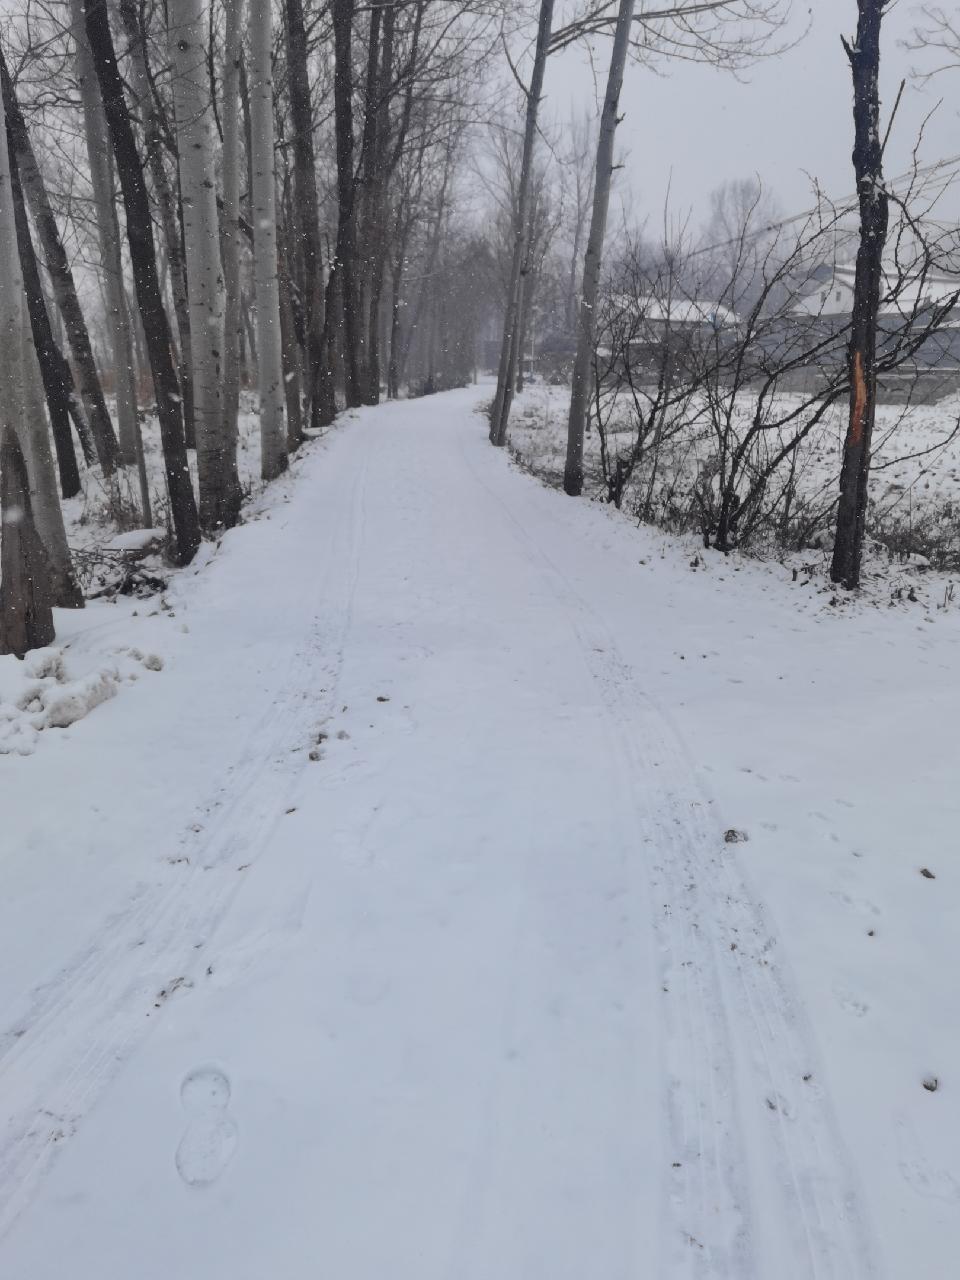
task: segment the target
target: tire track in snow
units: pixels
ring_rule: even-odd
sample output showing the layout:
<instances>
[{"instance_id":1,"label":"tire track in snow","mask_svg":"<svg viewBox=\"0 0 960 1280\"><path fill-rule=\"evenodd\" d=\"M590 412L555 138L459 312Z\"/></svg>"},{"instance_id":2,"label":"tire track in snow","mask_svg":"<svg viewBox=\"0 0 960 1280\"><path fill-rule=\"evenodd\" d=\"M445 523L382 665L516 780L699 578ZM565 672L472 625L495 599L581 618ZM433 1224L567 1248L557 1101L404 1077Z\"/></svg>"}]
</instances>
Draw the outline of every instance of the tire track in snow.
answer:
<instances>
[{"instance_id":1,"label":"tire track in snow","mask_svg":"<svg viewBox=\"0 0 960 1280\"><path fill-rule=\"evenodd\" d=\"M162 885L142 884L125 907L112 915L60 976L36 990L25 1015L0 1038L0 1097L4 1098L2 1150L0 1154L0 1239L7 1232L35 1192L52 1160L115 1074L161 1016L165 1005L193 984L192 974L203 973L206 949L243 882L237 866L255 861L268 842L307 764L307 738L319 719L333 711L359 572L358 548L363 534L368 445L361 440L362 456L327 554L327 572L318 576L308 634L297 648L279 690L248 735L226 778L188 829L182 845L189 853L189 866L184 875L172 873ZM318 698L307 693L319 680L324 685Z\"/></svg>"},{"instance_id":2,"label":"tire track in snow","mask_svg":"<svg viewBox=\"0 0 960 1280\"><path fill-rule=\"evenodd\" d=\"M707 806L676 732L639 686L610 631L500 493L482 477L459 436L465 468L505 513L506 528L532 567L538 567L566 612L621 746L625 796L634 812L641 842L648 846L653 898L662 905L654 923L660 950L666 1086L665 1105L674 1165L664 1208L669 1227L664 1275L733 1280L767 1280L770 1271L759 1271L748 1185L776 1177L779 1223L766 1231L778 1242L777 1280L855 1280L878 1275L849 1162L829 1102L817 1082L808 1027L773 953L775 946L759 906L752 901L730 850L706 815ZM658 784L655 801L644 805L636 790L644 781ZM759 1135L748 1149L743 1132Z\"/></svg>"}]
</instances>

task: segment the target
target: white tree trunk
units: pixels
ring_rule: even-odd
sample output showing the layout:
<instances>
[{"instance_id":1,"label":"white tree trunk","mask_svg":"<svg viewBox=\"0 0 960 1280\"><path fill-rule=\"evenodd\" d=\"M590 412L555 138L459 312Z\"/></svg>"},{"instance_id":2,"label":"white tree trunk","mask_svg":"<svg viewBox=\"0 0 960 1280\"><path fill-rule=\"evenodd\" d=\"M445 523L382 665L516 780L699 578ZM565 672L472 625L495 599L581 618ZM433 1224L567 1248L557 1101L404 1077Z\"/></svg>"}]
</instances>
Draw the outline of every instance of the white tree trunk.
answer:
<instances>
[{"instance_id":1,"label":"white tree trunk","mask_svg":"<svg viewBox=\"0 0 960 1280\"><path fill-rule=\"evenodd\" d=\"M223 199L221 221L221 238L225 292L224 356L223 361L223 397L224 431L228 439L237 440L240 373L239 365L242 321L240 307L240 216L239 137L241 36L244 0L225 0L226 15L223 72L222 129L223 133L222 162Z\"/></svg>"},{"instance_id":2,"label":"white tree trunk","mask_svg":"<svg viewBox=\"0 0 960 1280\"><path fill-rule=\"evenodd\" d=\"M514 242L498 373L498 383L491 413L489 438L494 445L503 446L505 442L516 370L516 349L521 317L521 299L524 273L527 266L530 198L538 117L552 25L553 0L541 0L537 39L530 86L527 95L525 127L514 228Z\"/></svg>"},{"instance_id":3,"label":"white tree trunk","mask_svg":"<svg viewBox=\"0 0 960 1280\"><path fill-rule=\"evenodd\" d=\"M573 375L564 481L565 493L579 497L583 486L583 441L590 384L602 257L613 169L614 144L620 96L636 0L620 0L598 140L592 216L584 263L578 332L578 343Z\"/></svg>"},{"instance_id":4,"label":"white tree trunk","mask_svg":"<svg viewBox=\"0 0 960 1280\"><path fill-rule=\"evenodd\" d=\"M27 465L30 503L38 534L44 546L49 582L43 584L43 592L53 603L68 606L82 606L82 596L75 581L65 535L57 483L44 409L43 393L26 310L14 214L4 110L0 98L0 437L11 427L18 440ZM30 365L24 361L25 353L30 355Z\"/></svg>"},{"instance_id":5,"label":"white tree trunk","mask_svg":"<svg viewBox=\"0 0 960 1280\"><path fill-rule=\"evenodd\" d=\"M208 15L205 0L168 0L168 38L174 74L174 96L179 157L184 246L187 273L201 528L211 533L235 523L239 508L235 439L227 438L223 410L224 279L221 272L211 89L208 74Z\"/></svg>"},{"instance_id":6,"label":"white tree trunk","mask_svg":"<svg viewBox=\"0 0 960 1280\"><path fill-rule=\"evenodd\" d=\"M249 26L251 57L250 94L251 105L252 195L254 231L254 258L257 316L258 360L261 431L261 471L264 479L272 479L286 469L287 463L277 247L272 66L272 28L270 0L252 0Z\"/></svg>"}]
</instances>

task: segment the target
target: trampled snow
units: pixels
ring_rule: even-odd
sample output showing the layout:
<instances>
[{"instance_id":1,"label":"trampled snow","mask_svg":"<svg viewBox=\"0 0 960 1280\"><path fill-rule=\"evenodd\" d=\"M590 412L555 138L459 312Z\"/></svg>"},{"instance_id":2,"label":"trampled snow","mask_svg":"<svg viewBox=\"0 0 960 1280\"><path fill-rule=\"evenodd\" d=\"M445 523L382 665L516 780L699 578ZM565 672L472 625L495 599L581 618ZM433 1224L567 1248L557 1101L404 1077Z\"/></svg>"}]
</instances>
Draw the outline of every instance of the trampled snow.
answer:
<instances>
[{"instance_id":1,"label":"trampled snow","mask_svg":"<svg viewBox=\"0 0 960 1280\"><path fill-rule=\"evenodd\" d=\"M956 991L960 885L956 856L960 617L952 603L839 609L774 568L701 551L541 486L486 443L481 388L361 411L304 454L254 508L257 515L173 578L161 600L120 599L57 615L57 646L0 672L0 695L33 751L2 756L4 893L0 897L0 1275L18 1280L440 1280L860 1280L949 1280L960 1255L960 1035ZM49 718L57 691L71 691L86 714Z\"/></svg>"}]
</instances>

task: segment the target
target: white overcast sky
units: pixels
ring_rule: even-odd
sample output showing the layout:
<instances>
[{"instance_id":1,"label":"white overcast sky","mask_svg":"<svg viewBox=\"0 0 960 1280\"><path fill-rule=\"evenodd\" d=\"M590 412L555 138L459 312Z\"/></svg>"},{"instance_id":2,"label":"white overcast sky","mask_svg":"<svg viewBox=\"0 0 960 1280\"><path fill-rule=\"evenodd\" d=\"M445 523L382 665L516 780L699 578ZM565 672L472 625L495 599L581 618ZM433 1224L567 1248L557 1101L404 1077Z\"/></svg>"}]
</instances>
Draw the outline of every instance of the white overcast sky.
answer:
<instances>
[{"instance_id":1,"label":"white overcast sky","mask_svg":"<svg viewBox=\"0 0 960 1280\"><path fill-rule=\"evenodd\" d=\"M691 211L698 222L707 210L709 192L725 179L758 175L788 215L809 206L810 175L816 176L829 195L840 198L852 190L851 161L852 134L850 70L839 36L856 31L856 0L804 0L795 4L795 22L800 30L809 22L810 32L798 46L749 70L741 81L708 67L683 63L663 64L661 76L637 64L628 67L621 102L620 150L627 165L620 178L620 196L634 225L647 217L659 227L668 186L674 218ZM960 153L960 73L946 73L923 86L909 80L886 155L886 173L891 177L907 169L922 120L942 97L943 101L925 130L921 156L926 163ZM931 61L901 47L919 18L915 0L899 0L884 21L881 86L885 123L902 78ZM596 100L589 59L582 50L571 50L551 61L546 85L548 118L567 119L572 103ZM960 197L951 191L939 212L957 215ZM609 41L594 46L598 69L609 51Z\"/></svg>"}]
</instances>

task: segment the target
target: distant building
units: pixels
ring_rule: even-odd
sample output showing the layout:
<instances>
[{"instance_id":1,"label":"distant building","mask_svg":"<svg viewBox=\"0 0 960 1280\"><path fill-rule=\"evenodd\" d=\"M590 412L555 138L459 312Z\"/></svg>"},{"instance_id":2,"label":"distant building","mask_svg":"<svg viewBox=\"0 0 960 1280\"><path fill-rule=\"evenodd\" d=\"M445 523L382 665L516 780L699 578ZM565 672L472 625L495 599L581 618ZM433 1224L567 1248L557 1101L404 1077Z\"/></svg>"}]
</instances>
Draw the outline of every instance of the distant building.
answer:
<instances>
[{"instance_id":1,"label":"distant building","mask_svg":"<svg viewBox=\"0 0 960 1280\"><path fill-rule=\"evenodd\" d=\"M960 307L951 306L934 331L923 340L899 368L881 375L879 391L882 400L925 402L953 392L960 386ZM881 300L878 329L878 353L881 359L888 346L896 343L907 319L914 319L918 337L927 321L927 314L950 303L960 291L960 276L943 272L901 271L891 262L884 267L884 295ZM853 262L818 267L788 313L793 333L842 334L852 317L856 266ZM821 365L839 357L837 350L823 351L814 363ZM800 369L793 377L801 383L807 374ZM790 341L790 328L781 336Z\"/></svg>"},{"instance_id":2,"label":"distant building","mask_svg":"<svg viewBox=\"0 0 960 1280\"><path fill-rule=\"evenodd\" d=\"M650 295L636 295L611 299L613 307L619 307L623 313L637 319L640 331L651 339L660 339L668 329L677 332L733 330L739 325L739 317L730 309L709 300L679 297L667 298Z\"/></svg>"},{"instance_id":3,"label":"distant building","mask_svg":"<svg viewBox=\"0 0 960 1280\"><path fill-rule=\"evenodd\" d=\"M829 320L846 320L852 315L856 266L854 262L819 268L793 307L792 315ZM960 276L930 272L925 275L918 268L916 273L903 272L904 280L901 284L901 274L892 264L883 269L887 293L896 291L896 297L881 304L881 316L911 315L915 310L940 305L960 291ZM960 326L960 310L945 322L953 327Z\"/></svg>"}]
</instances>

